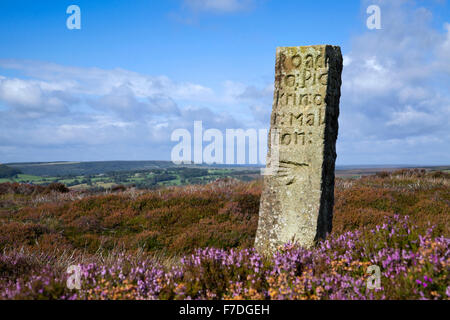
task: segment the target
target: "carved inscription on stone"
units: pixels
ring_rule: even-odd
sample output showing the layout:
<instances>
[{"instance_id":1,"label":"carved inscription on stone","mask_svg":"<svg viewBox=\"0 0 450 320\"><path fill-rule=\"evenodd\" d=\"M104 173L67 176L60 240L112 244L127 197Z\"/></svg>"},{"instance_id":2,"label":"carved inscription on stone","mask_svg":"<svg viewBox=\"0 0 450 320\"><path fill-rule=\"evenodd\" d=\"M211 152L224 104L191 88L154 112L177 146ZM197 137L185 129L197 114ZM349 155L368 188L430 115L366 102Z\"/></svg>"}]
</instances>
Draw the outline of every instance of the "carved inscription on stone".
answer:
<instances>
[{"instance_id":1,"label":"carved inscription on stone","mask_svg":"<svg viewBox=\"0 0 450 320\"><path fill-rule=\"evenodd\" d=\"M335 146L337 137L342 64L342 57L339 47L324 45L314 46L277 48L274 97L271 121L271 132L275 130L279 133L277 143L273 149L269 140L269 149L267 163L272 163L272 156L277 152L278 169L272 175L264 176L264 187L261 199L259 224L255 244L258 251L271 252L279 245L293 241L305 246L310 246L318 239L326 236L331 230L332 209L334 200L334 171L336 155Z\"/></svg>"}]
</instances>

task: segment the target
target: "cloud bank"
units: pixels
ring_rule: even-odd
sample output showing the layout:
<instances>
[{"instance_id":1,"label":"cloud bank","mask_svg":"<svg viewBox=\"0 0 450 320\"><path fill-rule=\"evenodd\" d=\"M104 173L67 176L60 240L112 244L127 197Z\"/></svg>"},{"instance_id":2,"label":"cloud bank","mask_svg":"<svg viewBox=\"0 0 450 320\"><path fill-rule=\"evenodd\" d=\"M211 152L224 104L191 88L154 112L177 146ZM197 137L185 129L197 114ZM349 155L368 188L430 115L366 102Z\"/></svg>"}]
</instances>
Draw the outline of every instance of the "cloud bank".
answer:
<instances>
[{"instance_id":1,"label":"cloud bank","mask_svg":"<svg viewBox=\"0 0 450 320\"><path fill-rule=\"evenodd\" d=\"M164 76L152 77L121 69L107 70L96 68L77 68L33 61L0 60L0 68L19 71L23 77L12 77L0 76L0 152L2 162L75 159L79 160L148 159L167 159L171 149L170 134L175 128L186 128L191 129L195 120L202 120L206 126L220 129L240 127L243 125L229 114L220 110L217 106L235 101L232 93L225 90L223 95L217 94L211 89L202 85L187 82L177 83Z\"/></svg>"},{"instance_id":2,"label":"cloud bank","mask_svg":"<svg viewBox=\"0 0 450 320\"><path fill-rule=\"evenodd\" d=\"M273 83L255 84L224 80L221 87L213 89L204 84L174 81L167 76L153 76L122 69L79 68L37 61L9 60L2 59L0 65L0 162L23 161L149 159L169 160L174 143L170 141L170 133L177 128L186 128L192 131L194 121L203 121L204 128L230 129L239 128L268 128L273 92ZM350 50L345 52L338 147L338 164L450 164L450 148L450 20L436 28L432 12L409 1L362 1L362 10L372 3L381 6L382 30L366 30L352 40ZM193 10L232 12L241 10L249 3L235 0L224 1L192 0L184 3Z\"/></svg>"},{"instance_id":3,"label":"cloud bank","mask_svg":"<svg viewBox=\"0 0 450 320\"><path fill-rule=\"evenodd\" d=\"M448 90L450 82L450 53L449 48L450 26L447 22L440 30L432 28L433 17L430 11L406 1L374 1L381 7L382 21L382 29L365 32L352 41L351 51L346 53L342 89L339 145L338 152L345 163L406 163L411 164L450 163L449 123L450 115L450 95ZM375 3L363 2L363 6Z\"/></svg>"}]
</instances>

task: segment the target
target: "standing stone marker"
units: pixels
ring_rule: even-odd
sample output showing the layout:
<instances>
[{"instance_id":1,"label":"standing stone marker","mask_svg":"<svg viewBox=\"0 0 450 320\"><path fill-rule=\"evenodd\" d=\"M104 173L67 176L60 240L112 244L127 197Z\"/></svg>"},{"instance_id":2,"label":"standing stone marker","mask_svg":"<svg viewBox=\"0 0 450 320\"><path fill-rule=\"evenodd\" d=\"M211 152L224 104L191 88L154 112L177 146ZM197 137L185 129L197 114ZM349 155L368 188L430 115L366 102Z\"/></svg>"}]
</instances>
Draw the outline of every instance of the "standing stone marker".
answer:
<instances>
[{"instance_id":1,"label":"standing stone marker","mask_svg":"<svg viewBox=\"0 0 450 320\"><path fill-rule=\"evenodd\" d=\"M306 247L312 246L316 240L326 237L327 233L331 232L334 197L336 142L338 131L338 121L342 65L342 56L339 46L319 45L317 46L291 47L277 47L276 59L275 88L268 147L267 166L260 206L258 227L255 244L256 249L263 253L273 252L278 246L290 242L295 242Z\"/></svg>"}]
</instances>

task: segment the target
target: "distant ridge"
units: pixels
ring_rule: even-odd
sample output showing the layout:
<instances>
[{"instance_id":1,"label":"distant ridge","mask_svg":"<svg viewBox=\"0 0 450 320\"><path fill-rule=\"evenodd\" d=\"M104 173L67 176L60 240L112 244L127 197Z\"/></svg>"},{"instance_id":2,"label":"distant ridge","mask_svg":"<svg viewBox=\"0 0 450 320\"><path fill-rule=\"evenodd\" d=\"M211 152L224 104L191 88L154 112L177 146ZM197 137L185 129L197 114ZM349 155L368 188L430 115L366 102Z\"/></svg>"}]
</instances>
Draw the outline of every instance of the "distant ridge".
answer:
<instances>
[{"instance_id":1,"label":"distant ridge","mask_svg":"<svg viewBox=\"0 0 450 320\"><path fill-rule=\"evenodd\" d=\"M78 175L93 175L111 172L134 171L172 168L181 166L175 164L171 161L164 161L155 160L151 161L93 161L85 162L63 161L41 162L8 163L9 167L22 171L21 173L38 176L55 176ZM182 167L207 168L259 168L263 166L236 165L232 166L228 165L207 165L183 164Z\"/></svg>"},{"instance_id":2,"label":"distant ridge","mask_svg":"<svg viewBox=\"0 0 450 320\"><path fill-rule=\"evenodd\" d=\"M54 176L77 175L93 175L111 172L148 170L173 168L179 166L170 161L155 160L153 161L92 161L86 162L64 161L40 162L8 163L4 165L26 174L40 176ZM423 168L439 170L444 170L449 168L448 166L394 165L341 165L336 167L336 171L337 175L346 174L353 174L357 175L364 174L372 174L381 171L386 170L390 171L394 169L407 168ZM188 167L217 168L223 168L248 169L253 168L258 169L264 167L260 165L203 165L185 164L181 166Z\"/></svg>"},{"instance_id":3,"label":"distant ridge","mask_svg":"<svg viewBox=\"0 0 450 320\"><path fill-rule=\"evenodd\" d=\"M18 174L22 173L19 169L15 168L2 164L0 164L0 178L8 178L13 177Z\"/></svg>"},{"instance_id":4,"label":"distant ridge","mask_svg":"<svg viewBox=\"0 0 450 320\"><path fill-rule=\"evenodd\" d=\"M81 175L94 175L109 172L128 171L157 169L165 169L176 165L169 161L105 161L83 162L59 161L57 162L39 162L17 163L9 163L8 166L19 170L26 174L41 176Z\"/></svg>"}]
</instances>

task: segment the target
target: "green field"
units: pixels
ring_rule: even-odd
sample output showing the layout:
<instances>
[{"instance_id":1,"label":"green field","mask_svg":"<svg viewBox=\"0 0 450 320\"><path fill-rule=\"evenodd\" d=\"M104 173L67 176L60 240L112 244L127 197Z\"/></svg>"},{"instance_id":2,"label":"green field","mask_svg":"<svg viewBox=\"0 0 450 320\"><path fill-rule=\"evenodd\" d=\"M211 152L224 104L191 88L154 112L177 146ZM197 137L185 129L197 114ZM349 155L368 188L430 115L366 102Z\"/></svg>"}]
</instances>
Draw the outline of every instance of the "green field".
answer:
<instances>
[{"instance_id":1,"label":"green field","mask_svg":"<svg viewBox=\"0 0 450 320\"><path fill-rule=\"evenodd\" d=\"M166 186L174 186L194 184L205 184L222 178L235 178L242 181L249 181L260 178L260 167L234 166L210 166L188 165L179 166L167 161L106 161L104 162L59 162L37 163L15 163L3 165L4 176L0 179L0 183L11 182L28 183L38 185L47 185L54 182L62 183L73 189L109 189L117 185L134 186L140 189L151 189ZM353 167L347 166L336 169L336 176L346 178L358 178L362 176L371 175L384 171L393 171L402 167L384 167L378 166L373 168L365 167ZM439 170L449 172L449 166L441 166L439 167L422 167L429 171ZM8 172L13 175L9 177L4 177ZM15 175L14 170L21 173Z\"/></svg>"},{"instance_id":2,"label":"green field","mask_svg":"<svg viewBox=\"0 0 450 320\"><path fill-rule=\"evenodd\" d=\"M136 171L124 171L82 175L76 175L44 176L28 174L18 174L12 177L0 179L0 183L11 182L28 183L38 185L47 185L54 182L62 183L70 188L75 189L95 188L100 189L109 189L116 185L134 186L141 189L154 188L164 186L176 186L190 184L205 184L223 178L234 178L244 181L248 181L256 179L259 175L259 171L255 169L248 170L238 169L214 169L194 168L178 167L176 168L159 169Z\"/></svg>"}]
</instances>

